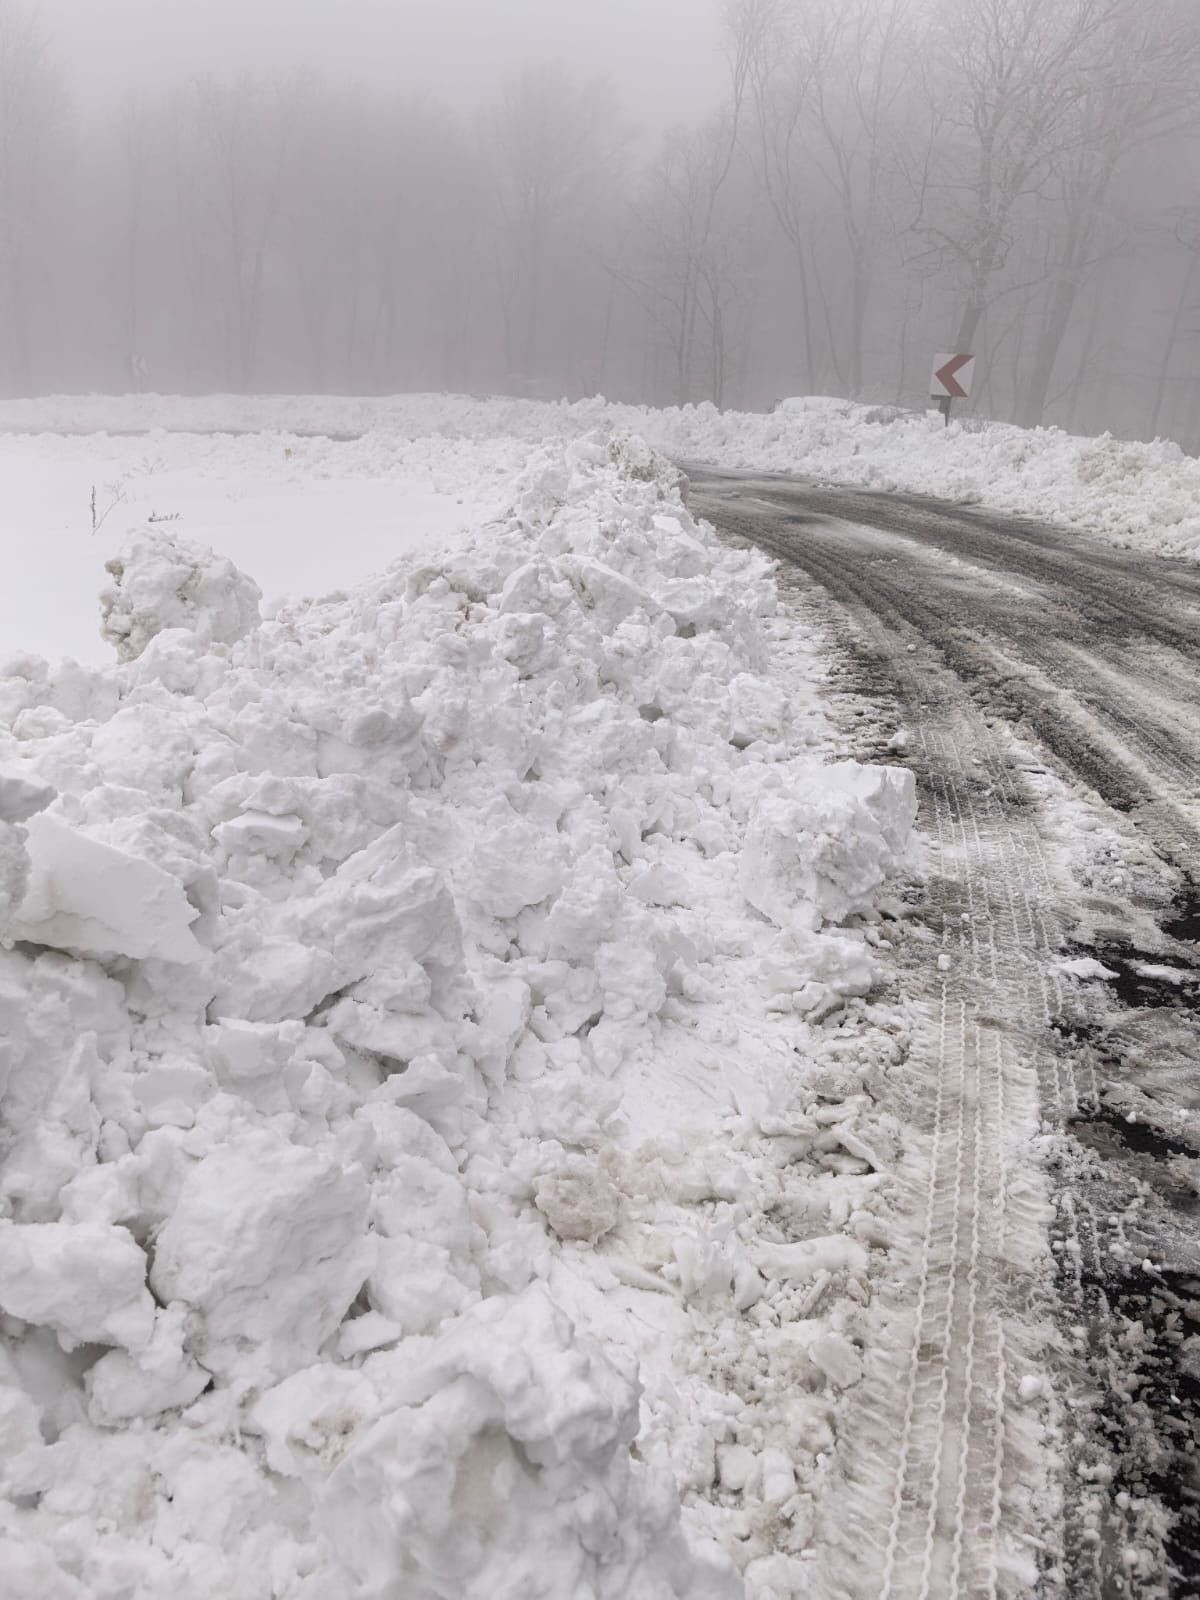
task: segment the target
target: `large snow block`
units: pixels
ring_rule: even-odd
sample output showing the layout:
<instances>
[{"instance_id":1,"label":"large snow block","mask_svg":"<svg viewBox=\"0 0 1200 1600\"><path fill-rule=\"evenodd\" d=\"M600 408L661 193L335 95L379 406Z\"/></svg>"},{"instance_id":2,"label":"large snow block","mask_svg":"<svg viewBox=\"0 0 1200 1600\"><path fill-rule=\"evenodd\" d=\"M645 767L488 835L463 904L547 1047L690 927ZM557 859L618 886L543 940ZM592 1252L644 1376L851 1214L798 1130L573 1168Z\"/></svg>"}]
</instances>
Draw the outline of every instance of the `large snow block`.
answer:
<instances>
[{"instance_id":1,"label":"large snow block","mask_svg":"<svg viewBox=\"0 0 1200 1600\"><path fill-rule=\"evenodd\" d=\"M154 1327L155 1305L146 1287L146 1257L126 1228L98 1223L0 1223L0 1309L22 1321L53 1329L66 1349L82 1344L108 1344L138 1350L149 1342Z\"/></svg>"},{"instance_id":2,"label":"large snow block","mask_svg":"<svg viewBox=\"0 0 1200 1600\"><path fill-rule=\"evenodd\" d=\"M10 928L10 937L90 955L157 959L188 964L202 959L204 951L189 928L198 915L180 882L155 864L80 831L51 813L41 812L26 823L30 870L28 884Z\"/></svg>"},{"instance_id":3,"label":"large snow block","mask_svg":"<svg viewBox=\"0 0 1200 1600\"><path fill-rule=\"evenodd\" d=\"M763 789L754 801L739 867L739 884L747 901L777 926L815 928L872 912L879 889L907 860L916 813L915 779L907 769L844 763L815 768L785 786Z\"/></svg>"},{"instance_id":4,"label":"large snow block","mask_svg":"<svg viewBox=\"0 0 1200 1600\"><path fill-rule=\"evenodd\" d=\"M332 1155L288 1144L280 1135L262 1128L229 1141L202 1158L184 1180L177 1205L158 1235L150 1281L162 1301L182 1301L199 1314L189 1342L193 1354L211 1372L232 1377L281 1377L315 1360L321 1346L339 1325L370 1271L375 1254L367 1234L369 1191L360 1169L343 1167Z\"/></svg>"}]
</instances>

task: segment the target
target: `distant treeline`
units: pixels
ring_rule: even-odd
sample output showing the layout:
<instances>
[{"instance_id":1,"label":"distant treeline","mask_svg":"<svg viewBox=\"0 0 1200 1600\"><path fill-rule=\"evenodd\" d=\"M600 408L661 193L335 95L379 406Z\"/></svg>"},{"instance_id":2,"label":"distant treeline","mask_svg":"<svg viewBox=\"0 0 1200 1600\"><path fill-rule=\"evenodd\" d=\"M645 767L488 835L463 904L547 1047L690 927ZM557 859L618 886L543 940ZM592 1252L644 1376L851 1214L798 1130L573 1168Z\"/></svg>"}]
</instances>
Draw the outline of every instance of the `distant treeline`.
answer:
<instances>
[{"instance_id":1,"label":"distant treeline","mask_svg":"<svg viewBox=\"0 0 1200 1600\"><path fill-rule=\"evenodd\" d=\"M782 394L816 392L922 405L934 351L973 350L980 360L972 408L987 416L1200 441L1200 17L1195 0L733 0L727 16L728 96L652 146L623 116L618 84L580 82L547 63L498 85L492 103L464 118L429 98L383 97L306 79L239 78L144 92L97 118L74 111L56 65L55 41L19 0L0 0L0 388L11 394L73 389L396 391L429 388L766 408Z\"/></svg>"}]
</instances>

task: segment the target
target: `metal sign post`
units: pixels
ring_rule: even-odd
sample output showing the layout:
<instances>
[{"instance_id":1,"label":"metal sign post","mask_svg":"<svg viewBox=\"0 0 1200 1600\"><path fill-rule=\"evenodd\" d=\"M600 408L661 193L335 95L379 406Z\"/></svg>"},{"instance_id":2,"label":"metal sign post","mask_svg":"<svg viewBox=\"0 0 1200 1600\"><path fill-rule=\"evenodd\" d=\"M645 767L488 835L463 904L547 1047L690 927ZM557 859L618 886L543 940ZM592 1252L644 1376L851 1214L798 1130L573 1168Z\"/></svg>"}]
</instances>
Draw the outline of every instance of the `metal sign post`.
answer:
<instances>
[{"instance_id":1,"label":"metal sign post","mask_svg":"<svg viewBox=\"0 0 1200 1600\"><path fill-rule=\"evenodd\" d=\"M935 356L930 386L931 397L936 400L947 425L950 419L951 406L954 399L964 399L969 397L975 368L975 356L971 354L950 354L942 353Z\"/></svg>"}]
</instances>

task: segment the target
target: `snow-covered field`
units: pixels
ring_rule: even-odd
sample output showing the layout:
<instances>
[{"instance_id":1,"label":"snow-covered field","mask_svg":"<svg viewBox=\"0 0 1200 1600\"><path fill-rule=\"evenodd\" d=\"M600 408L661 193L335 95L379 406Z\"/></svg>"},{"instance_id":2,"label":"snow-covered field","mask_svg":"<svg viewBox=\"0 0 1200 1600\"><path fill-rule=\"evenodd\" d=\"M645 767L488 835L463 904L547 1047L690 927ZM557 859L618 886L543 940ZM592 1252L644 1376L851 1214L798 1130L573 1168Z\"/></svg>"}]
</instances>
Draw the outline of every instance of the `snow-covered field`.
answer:
<instances>
[{"instance_id":1,"label":"snow-covered field","mask_svg":"<svg viewBox=\"0 0 1200 1600\"><path fill-rule=\"evenodd\" d=\"M1 648L28 648L47 655L69 654L97 666L112 654L100 641L96 598L104 563L130 527L149 523L228 553L257 579L267 597L321 594L359 581L405 552L443 549L496 508L496 495L526 453L518 440L381 437L345 442L268 434L233 439L194 435L84 438L0 436L0 549L9 579L0 592Z\"/></svg>"},{"instance_id":2,"label":"snow-covered field","mask_svg":"<svg viewBox=\"0 0 1200 1600\"><path fill-rule=\"evenodd\" d=\"M503 435L536 442L552 434L567 438L601 425L634 430L671 456L719 465L793 472L852 485L929 494L1080 527L1117 544L1200 559L1200 462L1169 441L1145 443L1073 436L1052 428L1028 430L1005 424L953 423L947 430L936 412L922 415L819 398L791 401L771 415L721 412L709 405L659 410L590 400L569 404L446 396L404 396L371 400L333 397L141 397L70 396L0 403L0 430L73 430L170 428L295 430L340 434L378 433L387 441L432 433L481 441Z\"/></svg>"},{"instance_id":3,"label":"snow-covered field","mask_svg":"<svg viewBox=\"0 0 1200 1600\"><path fill-rule=\"evenodd\" d=\"M911 775L831 760L818 660L783 616L765 562L724 548L687 511L672 467L597 411L430 401L396 402L105 402L104 425L370 427L363 440L7 440L9 624L25 652L0 661L0 1478L0 1567L6 1600L385 1600L784 1600L804 1594L830 1525L839 1433L863 1370L872 1279L885 1252L897 1131L877 1110L870 1086L906 1046L905 1008L877 988L887 969L878 916L899 876L915 871ZM24 570L91 582L131 521L102 597L108 667L37 659L62 643ZM128 485L94 538L85 488ZM44 403L56 426L90 426L101 405ZM294 596L263 610L255 578ZM355 588L380 556L411 552Z\"/></svg>"}]
</instances>

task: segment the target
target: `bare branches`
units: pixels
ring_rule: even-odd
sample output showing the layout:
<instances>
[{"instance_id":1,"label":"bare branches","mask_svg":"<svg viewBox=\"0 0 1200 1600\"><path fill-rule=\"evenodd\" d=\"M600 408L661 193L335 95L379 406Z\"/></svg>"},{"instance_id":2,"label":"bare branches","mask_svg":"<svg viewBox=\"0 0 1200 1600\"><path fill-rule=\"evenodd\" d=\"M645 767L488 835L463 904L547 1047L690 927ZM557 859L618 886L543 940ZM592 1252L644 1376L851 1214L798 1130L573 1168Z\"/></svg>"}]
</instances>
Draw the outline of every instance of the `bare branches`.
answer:
<instances>
[{"instance_id":1,"label":"bare branches","mask_svg":"<svg viewBox=\"0 0 1200 1600\"><path fill-rule=\"evenodd\" d=\"M507 367L523 389L535 389L548 278L565 252L568 256L587 212L603 205L606 191L618 181L628 148L630 132L618 113L613 86L601 80L578 86L552 66L526 70L503 87L498 104L481 125L482 150L493 180L489 192L497 220L495 269L505 310Z\"/></svg>"},{"instance_id":2,"label":"bare branches","mask_svg":"<svg viewBox=\"0 0 1200 1600\"><path fill-rule=\"evenodd\" d=\"M982 363L978 403L1024 420L1088 418L1113 427L1200 417L1200 379L1161 346L1188 338L1196 284L1175 316L1200 232L1200 6L1183 0L696 0L725 10L722 102L663 139L631 136L615 89L543 63L498 84L472 118L417 97L256 78L199 82L161 95L150 88L94 120L73 164L62 159L72 127L46 38L17 0L0 0L0 386L328 388L358 392L440 387L575 396L598 387L632 399L764 402L800 390L920 402L930 349L976 344L999 363L989 385Z\"/></svg>"},{"instance_id":3,"label":"bare branches","mask_svg":"<svg viewBox=\"0 0 1200 1600\"><path fill-rule=\"evenodd\" d=\"M0 369L15 389L29 393L33 377L30 330L32 278L37 269L34 259L37 223L55 189L55 168L64 129L66 96L54 62L50 41L34 12L10 0L0 0Z\"/></svg>"}]
</instances>

